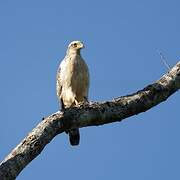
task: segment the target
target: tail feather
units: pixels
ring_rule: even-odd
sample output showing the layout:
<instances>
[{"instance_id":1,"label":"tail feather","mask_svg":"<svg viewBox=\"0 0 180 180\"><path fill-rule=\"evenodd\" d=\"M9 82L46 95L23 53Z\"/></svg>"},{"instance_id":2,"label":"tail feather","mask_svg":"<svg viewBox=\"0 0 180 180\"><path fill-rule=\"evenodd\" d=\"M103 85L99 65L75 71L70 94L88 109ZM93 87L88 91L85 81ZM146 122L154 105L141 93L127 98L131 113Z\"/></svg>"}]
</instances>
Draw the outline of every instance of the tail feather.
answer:
<instances>
[{"instance_id":1,"label":"tail feather","mask_svg":"<svg viewBox=\"0 0 180 180\"><path fill-rule=\"evenodd\" d=\"M73 129L68 132L69 133L69 137L70 143L72 146L78 145L80 141L80 136L79 129Z\"/></svg>"}]
</instances>

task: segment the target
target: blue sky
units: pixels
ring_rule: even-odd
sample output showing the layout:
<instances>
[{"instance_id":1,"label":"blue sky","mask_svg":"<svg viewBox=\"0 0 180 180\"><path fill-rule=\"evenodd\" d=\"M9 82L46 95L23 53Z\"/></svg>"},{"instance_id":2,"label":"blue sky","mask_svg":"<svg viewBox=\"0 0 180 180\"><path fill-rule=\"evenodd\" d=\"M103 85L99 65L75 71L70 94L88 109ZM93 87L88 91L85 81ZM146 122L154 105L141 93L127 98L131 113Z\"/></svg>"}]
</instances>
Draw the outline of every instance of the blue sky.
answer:
<instances>
[{"instance_id":1,"label":"blue sky","mask_svg":"<svg viewBox=\"0 0 180 180\"><path fill-rule=\"evenodd\" d=\"M41 121L42 117L47 116L58 110L58 106L55 89L55 83L56 71L59 63L65 54L68 43L73 40L82 40L85 44L82 54L89 67L91 76L90 101L103 101L134 92L153 82L162 76L167 70L156 51L161 50L171 67L179 60L180 28L180 2L176 0L135 0L88 1L78 0L61 1L55 0L51 1L43 0L20 1L0 0L0 75L1 86L0 95L1 122L0 131L0 159L2 159ZM16 180L47 179L81 179L91 180L104 179L145 180L160 179L166 180L173 179L180 179L179 165L180 159L179 153L180 149L179 139L180 133L179 108L180 96L178 91L165 102L159 105L145 113L132 117L120 123L109 124L104 126L85 128L81 129L81 141L79 147L70 147L66 133L58 135L33 162L28 165Z\"/></svg>"}]
</instances>

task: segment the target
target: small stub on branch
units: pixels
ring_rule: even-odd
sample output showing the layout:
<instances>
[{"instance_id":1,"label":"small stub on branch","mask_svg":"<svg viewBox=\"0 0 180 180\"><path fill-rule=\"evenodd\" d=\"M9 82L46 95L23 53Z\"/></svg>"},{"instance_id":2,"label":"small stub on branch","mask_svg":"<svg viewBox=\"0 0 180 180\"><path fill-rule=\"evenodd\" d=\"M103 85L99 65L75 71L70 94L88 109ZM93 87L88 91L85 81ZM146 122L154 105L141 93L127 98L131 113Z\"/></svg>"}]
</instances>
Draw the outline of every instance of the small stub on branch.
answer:
<instances>
[{"instance_id":1,"label":"small stub on branch","mask_svg":"<svg viewBox=\"0 0 180 180\"><path fill-rule=\"evenodd\" d=\"M159 54L161 59L163 63L167 68L169 71L171 68L169 64L168 64L165 57L162 52L158 50L158 54Z\"/></svg>"}]
</instances>

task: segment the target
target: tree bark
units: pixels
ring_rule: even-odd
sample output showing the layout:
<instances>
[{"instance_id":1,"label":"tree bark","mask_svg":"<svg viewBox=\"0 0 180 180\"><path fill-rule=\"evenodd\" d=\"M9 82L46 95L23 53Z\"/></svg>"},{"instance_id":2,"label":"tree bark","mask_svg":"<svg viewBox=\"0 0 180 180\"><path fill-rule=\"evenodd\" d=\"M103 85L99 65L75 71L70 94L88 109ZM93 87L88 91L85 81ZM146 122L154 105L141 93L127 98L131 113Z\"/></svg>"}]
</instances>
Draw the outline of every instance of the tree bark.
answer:
<instances>
[{"instance_id":1,"label":"tree bark","mask_svg":"<svg viewBox=\"0 0 180 180\"><path fill-rule=\"evenodd\" d=\"M82 104L72 108L67 109L63 112L57 112L42 120L20 143L12 151L0 164L0 180L11 180L15 179L18 175L32 160L38 156L46 145L58 134L62 133L67 130L74 128L80 128L90 126L94 126L121 121L126 118L148 110L149 109L164 101L171 95L180 89L180 62L178 62L173 68L154 83L137 92L130 95L120 97L116 98L111 101L102 102L100 103L96 102L92 102L88 104Z\"/></svg>"}]
</instances>

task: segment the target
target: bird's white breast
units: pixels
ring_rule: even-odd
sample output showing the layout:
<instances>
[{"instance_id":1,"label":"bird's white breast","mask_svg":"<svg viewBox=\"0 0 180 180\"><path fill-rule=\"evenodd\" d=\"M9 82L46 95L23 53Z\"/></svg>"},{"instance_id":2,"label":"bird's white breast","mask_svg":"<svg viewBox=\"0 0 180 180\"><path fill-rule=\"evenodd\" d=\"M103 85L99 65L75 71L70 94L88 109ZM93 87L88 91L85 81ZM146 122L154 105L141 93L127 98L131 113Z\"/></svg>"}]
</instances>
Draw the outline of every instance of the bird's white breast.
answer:
<instances>
[{"instance_id":1,"label":"bird's white breast","mask_svg":"<svg viewBox=\"0 0 180 180\"><path fill-rule=\"evenodd\" d=\"M88 95L89 81L89 77L88 70L87 66L84 61L79 55L74 55L76 56L72 56L65 60L61 63L61 69L62 87L62 91L61 96L64 102L65 106L71 106L75 101L80 102L84 101L84 97L87 97Z\"/></svg>"}]
</instances>

